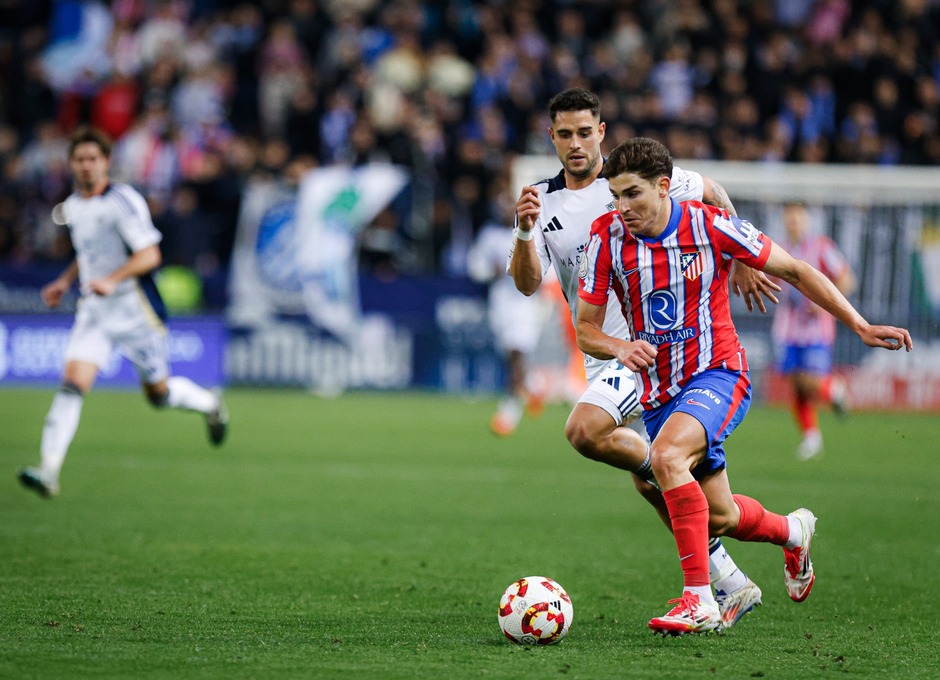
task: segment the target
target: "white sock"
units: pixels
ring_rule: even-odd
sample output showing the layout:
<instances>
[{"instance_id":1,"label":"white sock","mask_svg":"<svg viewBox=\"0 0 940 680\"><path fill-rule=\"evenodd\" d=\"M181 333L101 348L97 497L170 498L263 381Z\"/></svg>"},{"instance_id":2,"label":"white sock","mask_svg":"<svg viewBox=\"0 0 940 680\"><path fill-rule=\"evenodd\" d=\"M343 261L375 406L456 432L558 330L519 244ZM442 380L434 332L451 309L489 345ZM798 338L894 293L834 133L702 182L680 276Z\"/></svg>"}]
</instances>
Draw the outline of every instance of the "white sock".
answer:
<instances>
[{"instance_id":1,"label":"white sock","mask_svg":"<svg viewBox=\"0 0 940 680\"><path fill-rule=\"evenodd\" d=\"M83 403L83 396L76 391L65 388L57 392L46 417L42 433L40 453L41 457L40 470L43 476L51 480L58 480L67 452L77 430Z\"/></svg>"},{"instance_id":2,"label":"white sock","mask_svg":"<svg viewBox=\"0 0 940 680\"><path fill-rule=\"evenodd\" d=\"M689 592L698 595L701 603L705 604L707 603L716 604L710 586L684 586L684 592Z\"/></svg>"},{"instance_id":3,"label":"white sock","mask_svg":"<svg viewBox=\"0 0 940 680\"><path fill-rule=\"evenodd\" d=\"M709 542L709 556L710 578L716 592L726 594L734 591L746 584L748 578L732 559L719 538L711 538Z\"/></svg>"},{"instance_id":4,"label":"white sock","mask_svg":"<svg viewBox=\"0 0 940 680\"><path fill-rule=\"evenodd\" d=\"M787 543L782 547L789 549L791 549L801 545L803 541L803 528L801 523L798 518L792 515L787 515L787 518L789 530L789 537Z\"/></svg>"},{"instance_id":5,"label":"white sock","mask_svg":"<svg viewBox=\"0 0 940 680\"><path fill-rule=\"evenodd\" d=\"M167 406L173 408L197 411L205 414L214 411L218 406L218 398L214 394L185 377L174 376L168 379L167 384L168 389Z\"/></svg>"}]
</instances>

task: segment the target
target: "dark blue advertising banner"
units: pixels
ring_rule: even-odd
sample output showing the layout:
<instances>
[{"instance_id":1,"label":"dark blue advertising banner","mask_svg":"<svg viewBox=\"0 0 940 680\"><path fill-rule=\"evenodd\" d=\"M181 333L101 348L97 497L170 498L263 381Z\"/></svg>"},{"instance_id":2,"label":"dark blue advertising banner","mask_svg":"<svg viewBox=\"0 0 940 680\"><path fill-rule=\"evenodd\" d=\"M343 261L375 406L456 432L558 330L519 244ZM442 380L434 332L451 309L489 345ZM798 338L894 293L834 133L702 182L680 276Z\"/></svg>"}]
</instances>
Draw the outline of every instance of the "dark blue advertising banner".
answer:
<instances>
[{"instance_id":1,"label":"dark blue advertising banner","mask_svg":"<svg viewBox=\"0 0 940 680\"><path fill-rule=\"evenodd\" d=\"M71 315L0 315L0 385L55 385L60 381L64 362L64 353L73 319ZM172 318L169 325L168 346L172 373L190 378L202 385L215 386L224 384L224 357L228 334L224 322L217 318ZM102 368L98 380L98 385L116 387L134 387L139 382L133 365L115 351L108 365Z\"/></svg>"}]
</instances>

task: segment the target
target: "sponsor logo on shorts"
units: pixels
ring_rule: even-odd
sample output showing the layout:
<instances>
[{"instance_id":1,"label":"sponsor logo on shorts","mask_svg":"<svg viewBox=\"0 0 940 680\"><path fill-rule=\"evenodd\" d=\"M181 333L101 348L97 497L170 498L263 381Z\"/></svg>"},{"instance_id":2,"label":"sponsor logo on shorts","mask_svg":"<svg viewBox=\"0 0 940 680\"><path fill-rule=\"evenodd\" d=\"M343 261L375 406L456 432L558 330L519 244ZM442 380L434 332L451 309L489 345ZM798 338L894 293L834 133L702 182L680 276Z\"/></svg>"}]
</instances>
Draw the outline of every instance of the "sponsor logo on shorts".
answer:
<instances>
[{"instance_id":1,"label":"sponsor logo on shorts","mask_svg":"<svg viewBox=\"0 0 940 680\"><path fill-rule=\"evenodd\" d=\"M700 395L704 398L711 401L717 405L721 405L721 398L706 388L693 388L686 393L687 396L693 394ZM692 403L692 400L691 400L686 403Z\"/></svg>"}]
</instances>

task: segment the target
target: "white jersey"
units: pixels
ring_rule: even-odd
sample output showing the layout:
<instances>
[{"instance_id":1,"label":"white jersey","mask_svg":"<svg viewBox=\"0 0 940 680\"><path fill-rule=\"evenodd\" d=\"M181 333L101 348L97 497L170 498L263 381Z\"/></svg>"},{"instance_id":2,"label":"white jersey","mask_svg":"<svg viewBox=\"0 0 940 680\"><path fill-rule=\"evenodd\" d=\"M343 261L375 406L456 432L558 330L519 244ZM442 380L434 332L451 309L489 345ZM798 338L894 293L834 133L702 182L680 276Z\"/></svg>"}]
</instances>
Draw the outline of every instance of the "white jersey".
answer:
<instances>
[{"instance_id":1,"label":"white jersey","mask_svg":"<svg viewBox=\"0 0 940 680\"><path fill-rule=\"evenodd\" d=\"M538 190L541 210L533 229L535 245L542 267L542 277L546 275L550 267L554 268L571 311L572 324L576 319L579 279L579 269L590 234L592 222L598 217L615 209L606 178L600 177L587 187L575 190L566 188L563 169L557 176L532 185ZM674 167L669 195L678 201L702 200L705 181L700 174ZM610 291L603 331L612 337L629 338L629 330L615 292ZM592 382L613 360L601 360L585 355L585 369L588 382ZM512 257L513 244L508 257Z\"/></svg>"},{"instance_id":2,"label":"white jersey","mask_svg":"<svg viewBox=\"0 0 940 680\"><path fill-rule=\"evenodd\" d=\"M127 262L131 253L159 243L162 237L154 225L144 198L133 188L125 184L110 184L102 194L86 198L75 192L66 199L64 206L72 243L76 252L81 290L85 292L90 281L107 276ZM127 278L118 285L114 295L118 296L134 291L136 282Z\"/></svg>"}]
</instances>

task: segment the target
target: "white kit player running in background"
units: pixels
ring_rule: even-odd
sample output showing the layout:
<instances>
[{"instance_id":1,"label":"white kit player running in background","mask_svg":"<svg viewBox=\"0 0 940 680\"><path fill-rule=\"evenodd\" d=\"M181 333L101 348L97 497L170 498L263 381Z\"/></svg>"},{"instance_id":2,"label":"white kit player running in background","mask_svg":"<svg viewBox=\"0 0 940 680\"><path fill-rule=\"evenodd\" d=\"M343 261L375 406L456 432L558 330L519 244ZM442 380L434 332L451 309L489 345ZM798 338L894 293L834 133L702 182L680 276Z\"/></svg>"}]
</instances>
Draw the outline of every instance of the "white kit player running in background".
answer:
<instances>
[{"instance_id":1,"label":"white kit player running in background","mask_svg":"<svg viewBox=\"0 0 940 680\"><path fill-rule=\"evenodd\" d=\"M467 256L468 273L473 280L488 284L488 321L497 349L504 358L508 370L507 393L501 400L490 422L491 431L500 436L508 436L514 432L526 410L533 416L540 415L543 406L541 395L527 381L526 369L528 356L536 349L547 318L550 313L549 302L540 296L528 297L519 292L505 270L506 250L512 239L512 228L508 225L490 221L480 230Z\"/></svg>"},{"instance_id":2,"label":"white kit player running in background","mask_svg":"<svg viewBox=\"0 0 940 680\"><path fill-rule=\"evenodd\" d=\"M204 389L185 377L169 377L164 307L150 274L162 262L158 243L162 236L154 226L144 198L130 186L110 183L109 174L111 142L103 133L86 127L73 134L69 149L69 161L77 190L63 203L61 216L68 224L76 259L59 277L40 291L44 302L54 308L78 278L81 294L66 350L62 385L54 398L43 427L40 450L40 466L23 468L17 473L21 483L45 497L58 495L60 472L79 423L84 395L90 391L100 369L108 362L115 346L135 365L145 396L154 406L191 410L205 415L211 443L219 445L225 437L228 415L220 394Z\"/></svg>"},{"instance_id":3,"label":"white kit player running in background","mask_svg":"<svg viewBox=\"0 0 940 680\"><path fill-rule=\"evenodd\" d=\"M508 269L519 291L531 296L539 287L550 267L555 270L575 323L578 300L579 271L593 220L614 209L607 180L601 176L604 161L600 149L606 126L601 120L597 95L577 87L557 94L549 104L550 135L563 169L557 176L524 188L516 206L515 241L509 257ZM634 373L614 360L601 361L585 355L585 367L589 385L570 414L566 426L566 436L572 446L584 456L633 473L636 489L651 503L668 529L672 526L661 492L653 485L647 438L626 426L638 419L642 411L636 389ZM737 567L718 538L710 543L712 579L719 596L725 627L730 627L761 601L761 590ZM677 200L703 200L734 212L722 187L700 174L675 168L669 193ZM762 312L766 311L760 294L775 302L774 291L780 288L760 273L745 267L735 267L731 289L743 297L750 310L755 302ZM629 331L615 294L610 295L603 331L614 337L628 338Z\"/></svg>"}]
</instances>

